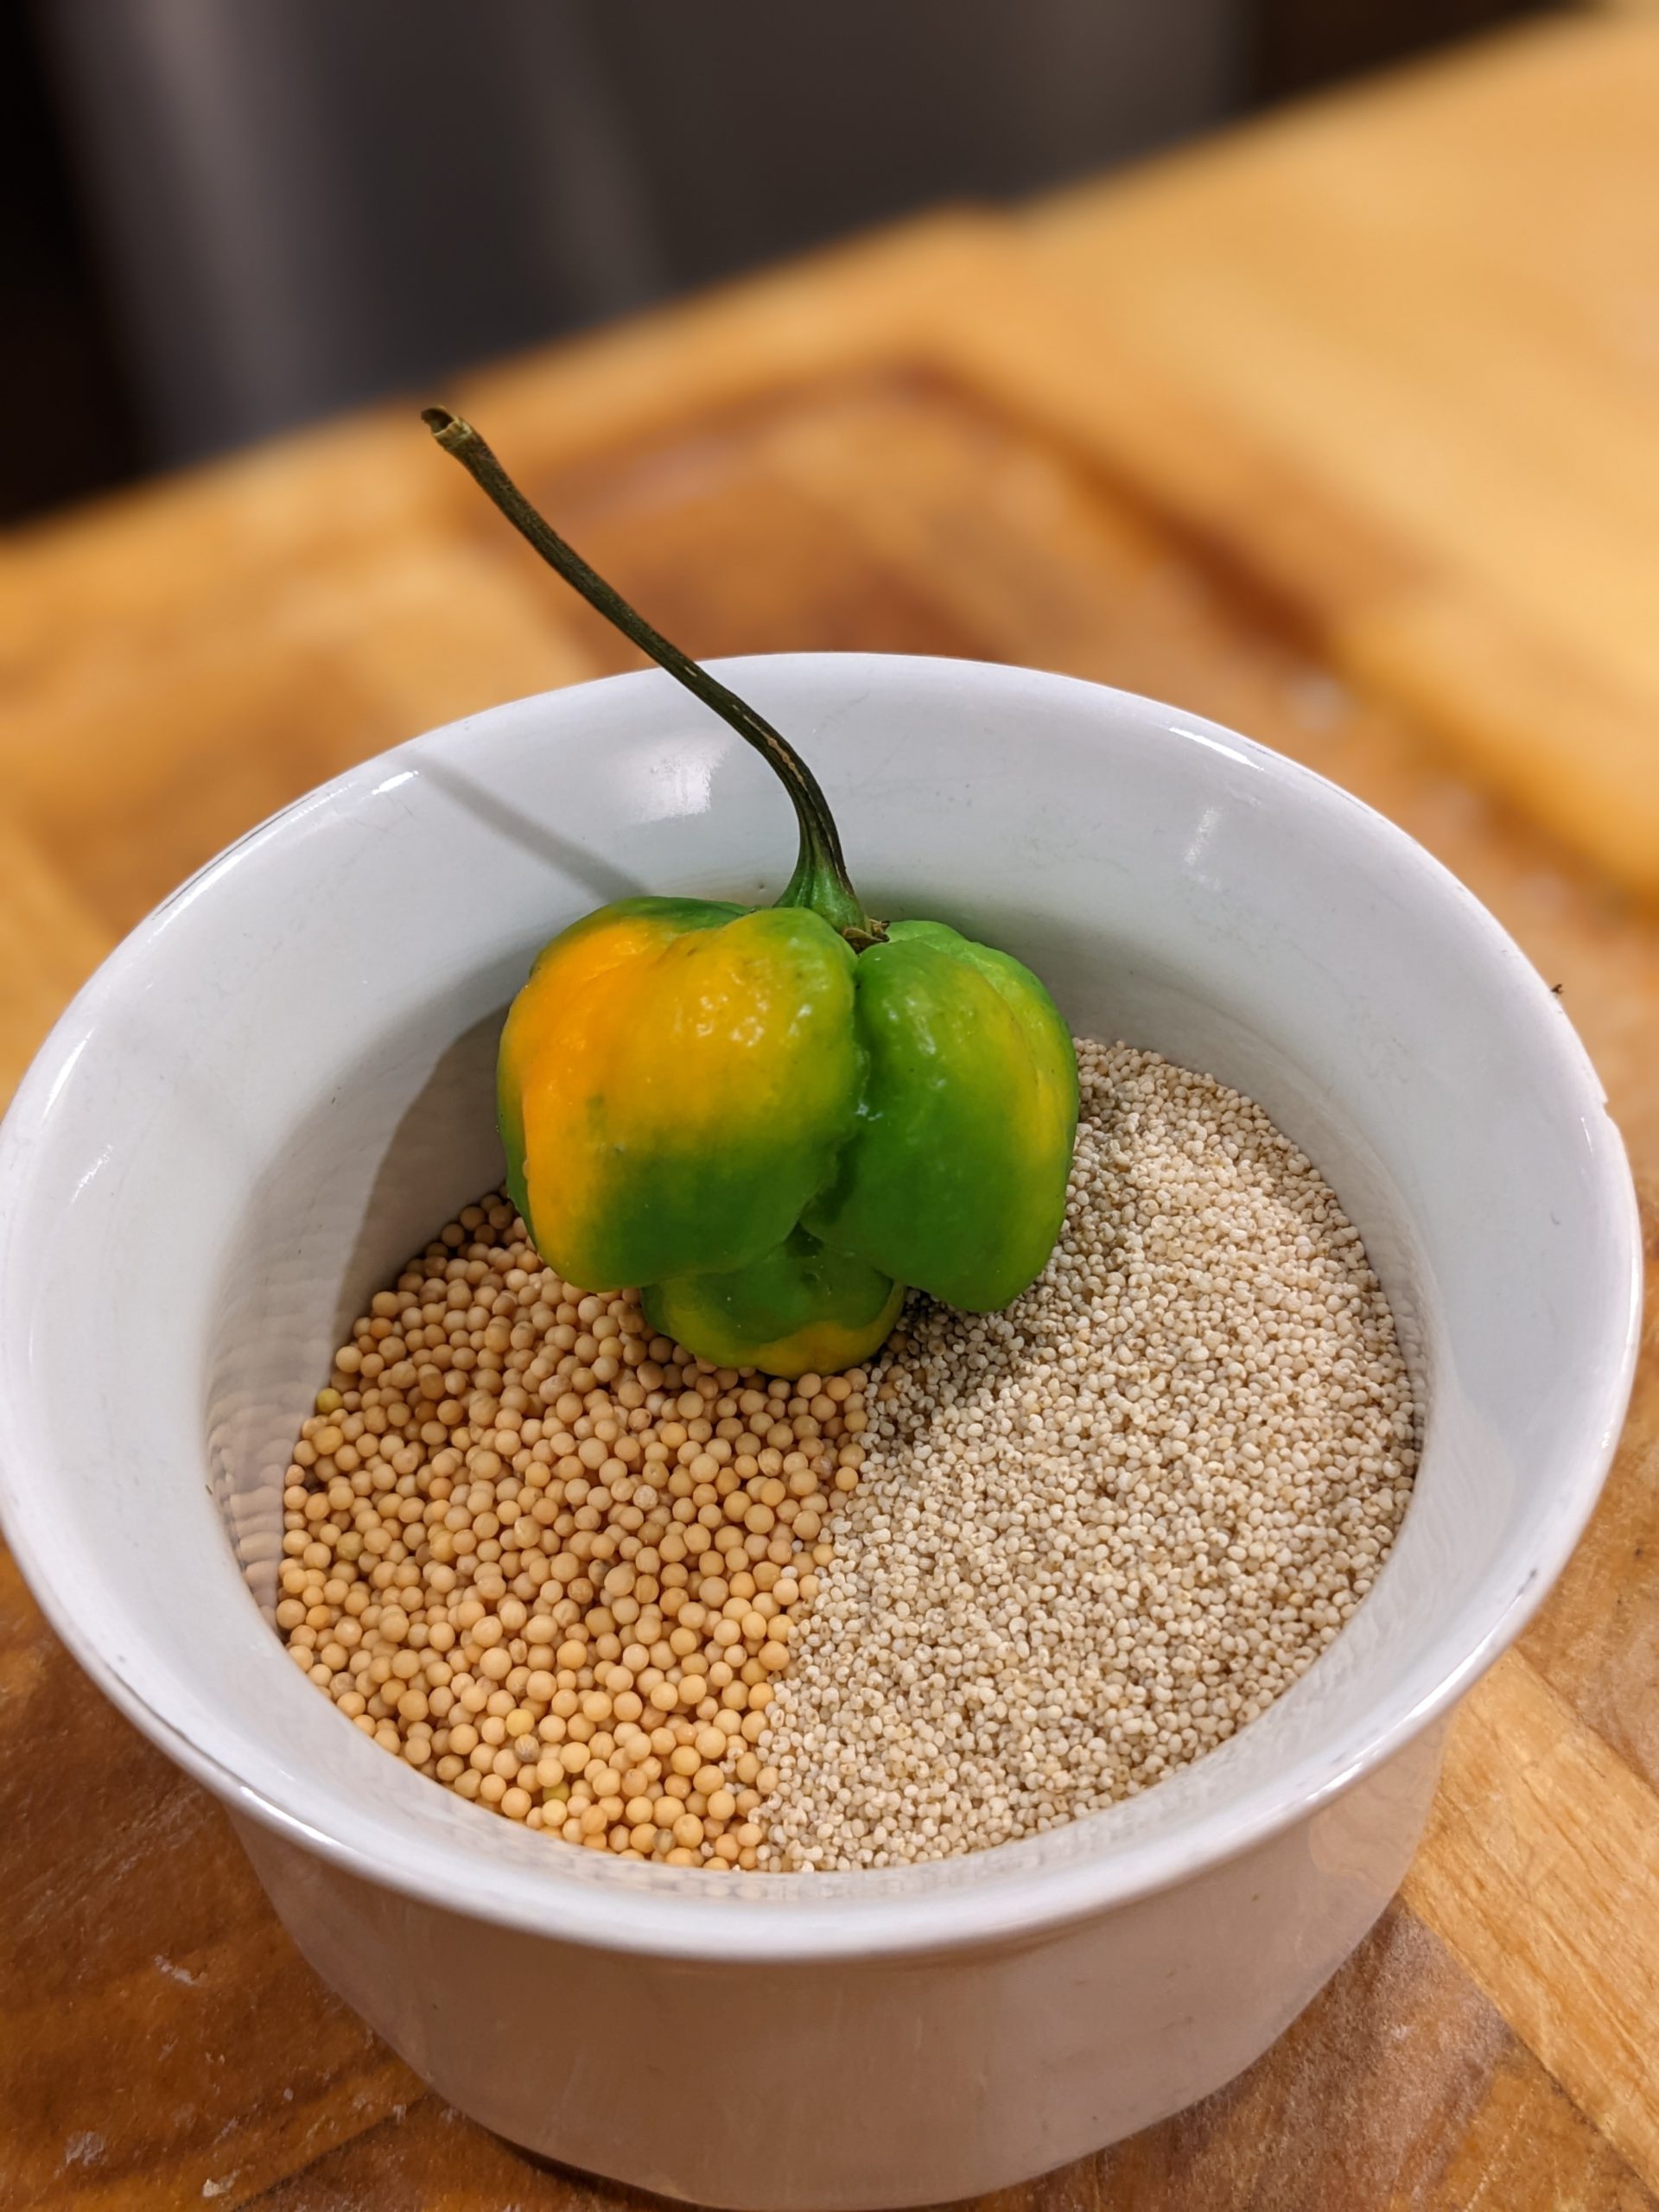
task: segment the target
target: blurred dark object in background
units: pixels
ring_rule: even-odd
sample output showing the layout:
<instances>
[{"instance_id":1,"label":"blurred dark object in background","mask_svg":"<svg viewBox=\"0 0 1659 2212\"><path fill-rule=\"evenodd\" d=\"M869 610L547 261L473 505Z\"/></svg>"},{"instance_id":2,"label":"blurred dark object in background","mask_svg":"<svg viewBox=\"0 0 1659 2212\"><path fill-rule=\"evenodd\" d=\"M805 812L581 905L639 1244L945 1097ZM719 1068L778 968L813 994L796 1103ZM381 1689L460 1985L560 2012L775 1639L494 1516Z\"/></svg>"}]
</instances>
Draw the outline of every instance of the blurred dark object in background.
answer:
<instances>
[{"instance_id":1,"label":"blurred dark object in background","mask_svg":"<svg viewBox=\"0 0 1659 2212\"><path fill-rule=\"evenodd\" d=\"M20 515L151 467L202 455L583 325L935 201L1014 197L1111 166L1217 123L1247 105L1532 10L1521 0L848 0L810 11L757 0L34 0L0 32L3 392L32 434L0 447L0 517Z\"/></svg>"},{"instance_id":2,"label":"blurred dark object in background","mask_svg":"<svg viewBox=\"0 0 1659 2212\"><path fill-rule=\"evenodd\" d=\"M1141 150L1223 113L1236 92L1229 0L1168 0L1155 19L1134 0L844 0L825 8L779 8L774 0L54 0L42 10L156 450L168 460L208 452L580 325L938 198L1010 194Z\"/></svg>"},{"instance_id":3,"label":"blurred dark object in background","mask_svg":"<svg viewBox=\"0 0 1659 2212\"><path fill-rule=\"evenodd\" d=\"M0 410L7 427L0 445L0 522L118 481L138 467L141 449L130 376L98 276L33 18L22 9L0 7Z\"/></svg>"},{"instance_id":4,"label":"blurred dark object in background","mask_svg":"<svg viewBox=\"0 0 1659 2212\"><path fill-rule=\"evenodd\" d=\"M1545 0L1262 0L1249 12L1255 22L1249 85L1255 101L1269 101L1319 87L1527 16L1550 12Z\"/></svg>"}]
</instances>

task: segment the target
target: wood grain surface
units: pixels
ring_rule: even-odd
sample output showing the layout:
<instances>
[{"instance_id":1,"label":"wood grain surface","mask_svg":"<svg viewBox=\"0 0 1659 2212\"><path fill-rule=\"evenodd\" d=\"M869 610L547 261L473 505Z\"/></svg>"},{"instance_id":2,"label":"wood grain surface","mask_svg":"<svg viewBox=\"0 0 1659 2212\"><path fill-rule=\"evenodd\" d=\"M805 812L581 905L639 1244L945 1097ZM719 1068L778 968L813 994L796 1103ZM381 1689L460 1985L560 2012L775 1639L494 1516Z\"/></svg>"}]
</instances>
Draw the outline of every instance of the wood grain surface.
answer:
<instances>
[{"instance_id":1,"label":"wood grain surface","mask_svg":"<svg viewBox=\"0 0 1659 2212\"><path fill-rule=\"evenodd\" d=\"M1151 692L1233 723L1354 790L1427 843L1494 909L1565 999L1606 1084L1659 1243L1659 23L1563 22L1022 215L932 219L576 346L492 370L453 393L582 548L693 652L856 647L1026 660ZM1463 1708L1429 1835L1398 1903L1314 2005L1245 2077L1174 2121L997 2202L998 2211L1629 2212L1659 2202L1659 1353L1651 1328L1630 1422L1600 1511L1543 1614ZM66 998L119 933L228 839L326 774L470 708L628 664L613 636L537 570L401 406L273 446L0 543L0 1082L9 1088ZM0 2204L133 2212L213 2202L271 2212L485 2212L625 2202L629 2193L535 2164L447 2109L316 1981L278 1928L215 1807L124 1723L65 1658L9 1566L0 1574Z\"/></svg>"}]
</instances>

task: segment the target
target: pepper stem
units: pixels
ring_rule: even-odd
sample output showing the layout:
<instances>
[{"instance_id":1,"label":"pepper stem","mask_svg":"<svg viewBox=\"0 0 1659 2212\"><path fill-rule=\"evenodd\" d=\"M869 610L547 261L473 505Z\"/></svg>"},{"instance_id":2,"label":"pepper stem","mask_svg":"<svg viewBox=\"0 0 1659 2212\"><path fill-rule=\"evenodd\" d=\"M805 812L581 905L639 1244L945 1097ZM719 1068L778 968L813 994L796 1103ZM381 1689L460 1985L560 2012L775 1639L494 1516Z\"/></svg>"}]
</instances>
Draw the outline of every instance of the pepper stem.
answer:
<instances>
[{"instance_id":1,"label":"pepper stem","mask_svg":"<svg viewBox=\"0 0 1659 2212\"><path fill-rule=\"evenodd\" d=\"M423 418L440 445L461 462L493 503L549 564L623 634L716 714L766 758L789 792L799 825L800 846L796 868L778 905L810 908L860 949L885 934L881 925L867 913L849 878L836 824L820 785L800 755L761 715L655 629L554 530L511 479L486 442L469 423L444 408L423 409Z\"/></svg>"}]
</instances>

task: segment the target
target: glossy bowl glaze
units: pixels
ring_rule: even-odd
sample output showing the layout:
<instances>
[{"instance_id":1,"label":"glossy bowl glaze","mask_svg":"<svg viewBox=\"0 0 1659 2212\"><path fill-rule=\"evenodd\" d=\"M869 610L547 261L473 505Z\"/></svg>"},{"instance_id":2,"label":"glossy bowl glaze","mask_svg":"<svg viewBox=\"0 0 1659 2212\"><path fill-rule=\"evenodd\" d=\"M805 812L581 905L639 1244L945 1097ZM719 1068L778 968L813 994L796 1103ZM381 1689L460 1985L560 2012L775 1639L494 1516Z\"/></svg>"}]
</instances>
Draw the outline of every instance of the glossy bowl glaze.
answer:
<instances>
[{"instance_id":1,"label":"glossy bowl glaze","mask_svg":"<svg viewBox=\"0 0 1659 2212\"><path fill-rule=\"evenodd\" d=\"M1258 2055L1363 1935L1404 1870L1432 1790L1441 1717L1528 1619L1565 1560L1596 1498L1626 1403L1638 1312L1638 1244L1630 1178L1595 1076L1561 1008L1490 915L1417 845L1329 783L1202 719L1096 686L1010 668L894 658L799 655L733 664L721 671L798 741L826 785L871 907L956 921L1032 963L1078 1029L1154 1047L1259 1099L1335 1185L1387 1286L1427 1420L1419 1490L1393 1556L1352 1625L1292 1692L1217 1753L1114 1811L969 1859L878 1873L731 1880L578 1853L482 1812L385 1756L299 1676L270 1627L287 1450L345 1323L389 1272L499 1173L488 1096L495 1027L537 945L593 904L640 889L768 899L793 859L789 805L760 761L659 673L623 677L505 706L420 739L315 791L229 849L133 933L82 992L41 1052L0 1136L0 1503L22 1566L57 1630L120 1708L226 1803L283 1918L310 1960L438 2089L493 2128L548 2155L704 2203L791 2208L899 2205L984 2192L1108 2142L1211 2090Z\"/></svg>"}]
</instances>

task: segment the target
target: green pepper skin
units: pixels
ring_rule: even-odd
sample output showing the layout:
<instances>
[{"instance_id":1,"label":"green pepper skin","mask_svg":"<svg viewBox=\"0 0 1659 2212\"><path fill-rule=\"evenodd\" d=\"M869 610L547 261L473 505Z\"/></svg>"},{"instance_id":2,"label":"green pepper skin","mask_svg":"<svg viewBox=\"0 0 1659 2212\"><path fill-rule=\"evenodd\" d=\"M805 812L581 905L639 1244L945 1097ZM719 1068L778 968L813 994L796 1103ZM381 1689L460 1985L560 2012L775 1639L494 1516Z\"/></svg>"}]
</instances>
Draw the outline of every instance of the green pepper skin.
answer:
<instances>
[{"instance_id":1,"label":"green pepper skin","mask_svg":"<svg viewBox=\"0 0 1659 2212\"><path fill-rule=\"evenodd\" d=\"M512 1194L543 1255L569 1281L596 1291L742 1268L783 1243L811 1197L830 1179L856 1110L863 1065L853 1020L855 952L823 917L800 907L754 910L709 901L637 897L607 906L572 926L544 949L508 1015L499 1059L499 1112Z\"/></svg>"},{"instance_id":2,"label":"green pepper skin","mask_svg":"<svg viewBox=\"0 0 1659 2212\"><path fill-rule=\"evenodd\" d=\"M834 1374L869 1358L889 1334L904 1300L904 1287L857 1258L830 1249L798 1227L784 1243L749 1268L728 1274L704 1274L647 1287L641 1300L646 1317L658 1333L685 1344L719 1367L753 1366L769 1374L791 1377L805 1373Z\"/></svg>"},{"instance_id":3,"label":"green pepper skin","mask_svg":"<svg viewBox=\"0 0 1659 2212\"><path fill-rule=\"evenodd\" d=\"M1046 988L1022 964L937 922L901 921L858 958L855 1023L868 1065L855 1127L835 1182L805 1210L804 1224L825 1243L965 1311L996 1311L1024 1290L1045 1266L1061 1225L1077 1115L1077 1082L1071 1037Z\"/></svg>"}]
</instances>

